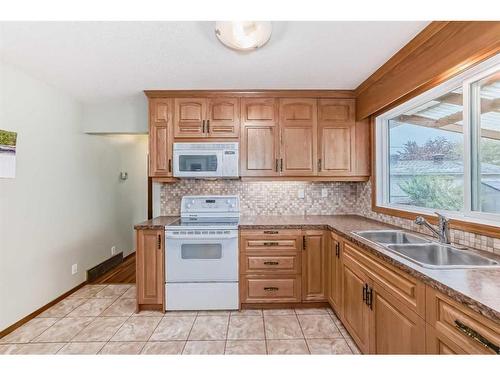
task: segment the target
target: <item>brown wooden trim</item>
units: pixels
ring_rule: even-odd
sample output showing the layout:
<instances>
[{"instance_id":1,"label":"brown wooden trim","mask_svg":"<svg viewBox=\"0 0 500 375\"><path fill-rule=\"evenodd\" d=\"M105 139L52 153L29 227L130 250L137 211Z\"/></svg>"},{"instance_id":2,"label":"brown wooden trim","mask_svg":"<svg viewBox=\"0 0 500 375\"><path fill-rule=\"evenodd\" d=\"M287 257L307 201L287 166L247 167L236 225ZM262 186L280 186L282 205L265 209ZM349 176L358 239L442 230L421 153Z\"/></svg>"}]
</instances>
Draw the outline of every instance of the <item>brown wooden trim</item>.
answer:
<instances>
[{"instance_id":1,"label":"brown wooden trim","mask_svg":"<svg viewBox=\"0 0 500 375\"><path fill-rule=\"evenodd\" d=\"M355 90L357 94L357 119L362 119L376 113L380 113L429 89L445 81L484 60L500 52L500 21L453 21L451 22L433 22L404 47Z\"/></svg>"},{"instance_id":2,"label":"brown wooden trim","mask_svg":"<svg viewBox=\"0 0 500 375\"><path fill-rule=\"evenodd\" d=\"M447 21L436 21L431 23L426 27L395 54L369 77L358 86L355 90L357 97L364 91L376 82L381 79L389 72L393 69L414 51L428 41L432 36L438 32L450 22Z\"/></svg>"},{"instance_id":3,"label":"brown wooden trim","mask_svg":"<svg viewBox=\"0 0 500 375\"><path fill-rule=\"evenodd\" d=\"M147 310L164 311L166 311L165 310L162 304L138 304L137 307L136 311L137 313L141 311Z\"/></svg>"},{"instance_id":4,"label":"brown wooden trim","mask_svg":"<svg viewBox=\"0 0 500 375\"><path fill-rule=\"evenodd\" d=\"M375 117L371 115L372 139L372 171L373 171L371 179L371 199L372 211L382 214L406 219L413 220L418 216L424 216L431 224L437 224L437 219L435 216L431 216L411 211L402 210L391 208L378 206L376 200L377 194L376 175L376 171L375 167L376 163L376 140ZM498 238L500 238L500 226L495 226L454 219L450 219L450 228L487 236Z\"/></svg>"},{"instance_id":5,"label":"brown wooden trim","mask_svg":"<svg viewBox=\"0 0 500 375\"><path fill-rule=\"evenodd\" d=\"M180 180L180 179L173 177L152 177L152 181L154 182L161 183L172 183L179 182Z\"/></svg>"},{"instance_id":6,"label":"brown wooden trim","mask_svg":"<svg viewBox=\"0 0 500 375\"><path fill-rule=\"evenodd\" d=\"M215 90L144 90L145 95L150 98L168 98L191 97L274 97L291 98L298 97L331 98L355 98L355 94L354 90L257 90L253 89L247 90Z\"/></svg>"},{"instance_id":7,"label":"brown wooden trim","mask_svg":"<svg viewBox=\"0 0 500 375\"><path fill-rule=\"evenodd\" d=\"M301 308L325 308L330 307L329 302L300 302L296 303L241 303L241 309L280 309Z\"/></svg>"},{"instance_id":8,"label":"brown wooden trim","mask_svg":"<svg viewBox=\"0 0 500 375\"><path fill-rule=\"evenodd\" d=\"M0 332L0 338L4 337L37 316L43 312L56 304L75 292L76 291L86 285L88 283L85 281L80 284L43 306L11 325Z\"/></svg>"},{"instance_id":9,"label":"brown wooden trim","mask_svg":"<svg viewBox=\"0 0 500 375\"><path fill-rule=\"evenodd\" d=\"M369 180L370 176L337 176L333 177L321 176L294 176L256 177L249 176L247 177L241 177L241 181L305 181L328 182L365 182Z\"/></svg>"},{"instance_id":10,"label":"brown wooden trim","mask_svg":"<svg viewBox=\"0 0 500 375\"><path fill-rule=\"evenodd\" d=\"M153 193L152 188L153 178L149 177L147 179L147 216L148 220L152 219L153 217Z\"/></svg>"}]
</instances>

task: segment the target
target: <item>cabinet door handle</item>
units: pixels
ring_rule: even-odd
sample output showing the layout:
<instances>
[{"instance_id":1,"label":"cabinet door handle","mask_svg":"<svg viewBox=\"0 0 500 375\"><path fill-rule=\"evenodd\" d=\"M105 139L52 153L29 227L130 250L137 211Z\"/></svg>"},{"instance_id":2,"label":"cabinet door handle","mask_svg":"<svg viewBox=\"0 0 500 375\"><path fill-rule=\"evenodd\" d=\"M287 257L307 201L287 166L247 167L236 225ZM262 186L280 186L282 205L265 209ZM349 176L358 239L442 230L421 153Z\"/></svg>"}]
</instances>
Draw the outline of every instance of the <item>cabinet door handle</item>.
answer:
<instances>
[{"instance_id":1,"label":"cabinet door handle","mask_svg":"<svg viewBox=\"0 0 500 375\"><path fill-rule=\"evenodd\" d=\"M266 291L277 291L280 289L277 287L264 287L263 289Z\"/></svg>"},{"instance_id":2,"label":"cabinet door handle","mask_svg":"<svg viewBox=\"0 0 500 375\"><path fill-rule=\"evenodd\" d=\"M276 158L275 163L275 171L278 172L279 172L279 160L280 159Z\"/></svg>"},{"instance_id":3,"label":"cabinet door handle","mask_svg":"<svg viewBox=\"0 0 500 375\"><path fill-rule=\"evenodd\" d=\"M279 242L264 242L264 246L278 246L279 244Z\"/></svg>"},{"instance_id":4,"label":"cabinet door handle","mask_svg":"<svg viewBox=\"0 0 500 375\"><path fill-rule=\"evenodd\" d=\"M318 170L320 173L321 169L321 159L318 159Z\"/></svg>"},{"instance_id":5,"label":"cabinet door handle","mask_svg":"<svg viewBox=\"0 0 500 375\"><path fill-rule=\"evenodd\" d=\"M275 261L266 261L265 260L264 265L279 265L279 262Z\"/></svg>"},{"instance_id":6,"label":"cabinet door handle","mask_svg":"<svg viewBox=\"0 0 500 375\"><path fill-rule=\"evenodd\" d=\"M205 130L205 120L202 120L202 133L203 133L207 132Z\"/></svg>"},{"instance_id":7,"label":"cabinet door handle","mask_svg":"<svg viewBox=\"0 0 500 375\"><path fill-rule=\"evenodd\" d=\"M462 333L471 338L477 342L481 345L491 350L496 354L500 354L500 347L494 344L487 339L483 336L471 328L467 326L458 320L455 320L454 322L457 329Z\"/></svg>"},{"instance_id":8,"label":"cabinet door handle","mask_svg":"<svg viewBox=\"0 0 500 375\"><path fill-rule=\"evenodd\" d=\"M172 161L170 158L168 161L168 172L172 172Z\"/></svg>"},{"instance_id":9,"label":"cabinet door handle","mask_svg":"<svg viewBox=\"0 0 500 375\"><path fill-rule=\"evenodd\" d=\"M303 236L303 250L306 250L306 236Z\"/></svg>"},{"instance_id":10,"label":"cabinet door handle","mask_svg":"<svg viewBox=\"0 0 500 375\"><path fill-rule=\"evenodd\" d=\"M366 304L369 306L370 310L373 310L373 289L368 287L368 285L367 284L366 299Z\"/></svg>"},{"instance_id":11,"label":"cabinet door handle","mask_svg":"<svg viewBox=\"0 0 500 375\"><path fill-rule=\"evenodd\" d=\"M210 120L206 120L207 128L206 126L207 131L206 129L207 134L210 133Z\"/></svg>"},{"instance_id":12,"label":"cabinet door handle","mask_svg":"<svg viewBox=\"0 0 500 375\"><path fill-rule=\"evenodd\" d=\"M340 245L337 241L335 248L336 246L336 257L339 258L340 258Z\"/></svg>"},{"instance_id":13,"label":"cabinet door handle","mask_svg":"<svg viewBox=\"0 0 500 375\"><path fill-rule=\"evenodd\" d=\"M157 241L157 245L159 250L161 250L161 236L162 235L158 234Z\"/></svg>"},{"instance_id":14,"label":"cabinet door handle","mask_svg":"<svg viewBox=\"0 0 500 375\"><path fill-rule=\"evenodd\" d=\"M277 234L280 232L276 231L268 230L264 230L263 233L266 234Z\"/></svg>"},{"instance_id":15,"label":"cabinet door handle","mask_svg":"<svg viewBox=\"0 0 500 375\"><path fill-rule=\"evenodd\" d=\"M368 286L366 283L363 287L362 294L363 302L368 303L366 302L367 300L367 290Z\"/></svg>"},{"instance_id":16,"label":"cabinet door handle","mask_svg":"<svg viewBox=\"0 0 500 375\"><path fill-rule=\"evenodd\" d=\"M283 160L281 157L280 162L280 171L283 172Z\"/></svg>"}]
</instances>

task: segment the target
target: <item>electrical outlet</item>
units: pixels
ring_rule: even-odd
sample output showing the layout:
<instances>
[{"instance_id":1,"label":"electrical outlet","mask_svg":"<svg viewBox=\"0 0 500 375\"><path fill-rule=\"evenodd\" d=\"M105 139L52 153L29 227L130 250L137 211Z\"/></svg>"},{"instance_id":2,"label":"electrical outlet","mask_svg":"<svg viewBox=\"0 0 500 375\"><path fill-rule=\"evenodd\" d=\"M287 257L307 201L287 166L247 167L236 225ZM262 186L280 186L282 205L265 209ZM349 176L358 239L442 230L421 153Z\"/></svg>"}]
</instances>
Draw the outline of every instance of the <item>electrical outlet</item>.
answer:
<instances>
[{"instance_id":1,"label":"electrical outlet","mask_svg":"<svg viewBox=\"0 0 500 375\"><path fill-rule=\"evenodd\" d=\"M322 188L321 193L321 197L325 198L328 197L328 189L326 188Z\"/></svg>"},{"instance_id":2,"label":"electrical outlet","mask_svg":"<svg viewBox=\"0 0 500 375\"><path fill-rule=\"evenodd\" d=\"M298 198L303 199L305 198L305 193L304 189L299 189L298 192Z\"/></svg>"},{"instance_id":3,"label":"electrical outlet","mask_svg":"<svg viewBox=\"0 0 500 375\"><path fill-rule=\"evenodd\" d=\"M78 264L73 264L71 269L72 275L76 274L78 271Z\"/></svg>"},{"instance_id":4,"label":"electrical outlet","mask_svg":"<svg viewBox=\"0 0 500 375\"><path fill-rule=\"evenodd\" d=\"M111 249L111 255L115 255L117 252L116 246L112 246Z\"/></svg>"}]
</instances>

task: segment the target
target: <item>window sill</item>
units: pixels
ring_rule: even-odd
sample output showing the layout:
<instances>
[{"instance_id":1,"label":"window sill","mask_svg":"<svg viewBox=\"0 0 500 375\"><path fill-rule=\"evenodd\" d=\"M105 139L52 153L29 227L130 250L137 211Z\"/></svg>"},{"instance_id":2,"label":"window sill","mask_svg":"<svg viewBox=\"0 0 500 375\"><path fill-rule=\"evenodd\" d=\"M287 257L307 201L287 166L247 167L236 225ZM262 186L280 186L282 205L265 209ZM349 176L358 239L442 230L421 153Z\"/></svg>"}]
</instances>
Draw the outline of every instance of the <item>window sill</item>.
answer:
<instances>
[{"instance_id":1,"label":"window sill","mask_svg":"<svg viewBox=\"0 0 500 375\"><path fill-rule=\"evenodd\" d=\"M460 230L490 237L500 238L500 226L469 221L461 219L451 218L450 221L450 228ZM437 217L423 213L409 210L404 210L381 206L374 204L372 206L372 211L379 213L410 220L414 220L418 216L422 216L432 224L437 224Z\"/></svg>"}]
</instances>

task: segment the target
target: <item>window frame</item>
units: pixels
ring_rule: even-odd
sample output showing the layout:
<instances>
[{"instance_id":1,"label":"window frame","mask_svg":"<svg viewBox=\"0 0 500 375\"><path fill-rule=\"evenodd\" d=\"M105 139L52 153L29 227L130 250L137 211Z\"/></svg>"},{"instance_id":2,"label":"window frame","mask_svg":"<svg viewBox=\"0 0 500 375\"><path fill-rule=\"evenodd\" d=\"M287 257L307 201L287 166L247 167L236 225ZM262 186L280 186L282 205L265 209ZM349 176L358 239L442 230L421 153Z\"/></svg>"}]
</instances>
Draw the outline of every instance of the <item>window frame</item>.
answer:
<instances>
[{"instance_id":1,"label":"window frame","mask_svg":"<svg viewBox=\"0 0 500 375\"><path fill-rule=\"evenodd\" d=\"M408 218L413 214L419 214L434 217L437 210L458 222L470 223L495 227L500 227L500 214L472 211L473 173L477 176L477 169L473 170L473 162L472 151L477 149L473 142L480 140L478 127L472 128L473 124L471 105L472 96L471 89L473 83L499 70L500 66L500 53L458 75L374 118L374 190L372 202L372 209L377 212ZM463 105L464 185L464 205L462 211L455 211L432 209L415 206L389 203L389 130L389 120L454 90L462 87ZM480 125L476 118L476 124ZM473 138L473 130L476 134Z\"/></svg>"}]
</instances>

